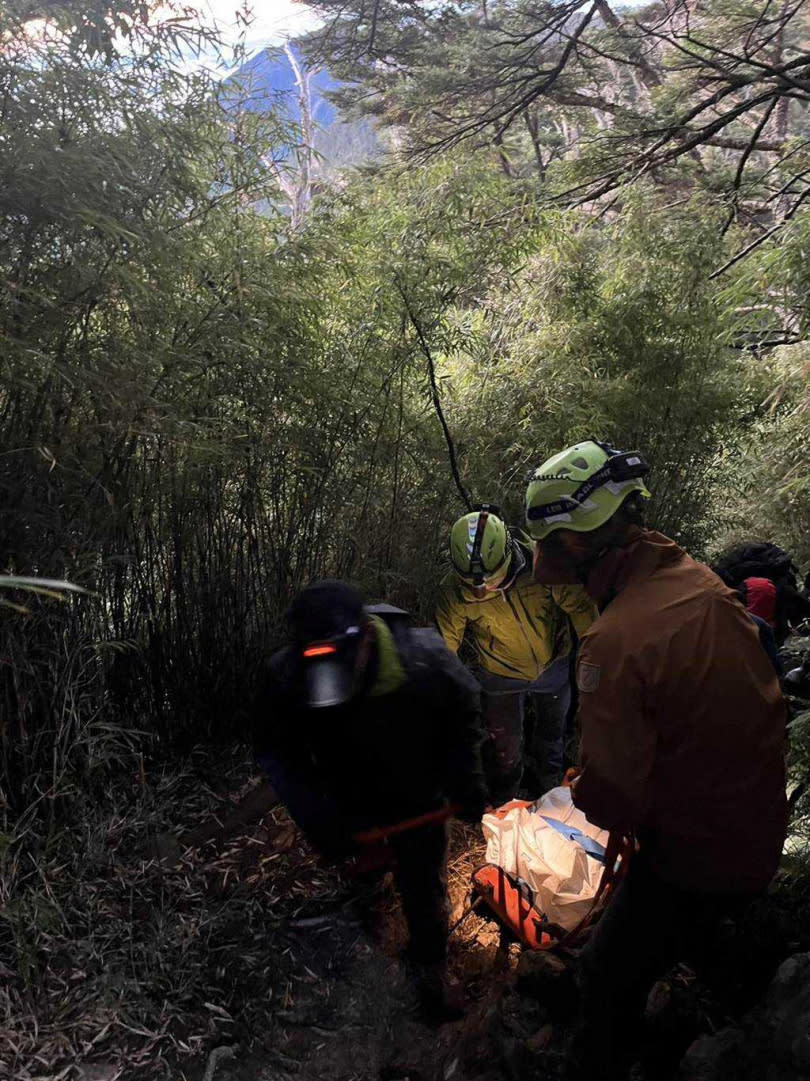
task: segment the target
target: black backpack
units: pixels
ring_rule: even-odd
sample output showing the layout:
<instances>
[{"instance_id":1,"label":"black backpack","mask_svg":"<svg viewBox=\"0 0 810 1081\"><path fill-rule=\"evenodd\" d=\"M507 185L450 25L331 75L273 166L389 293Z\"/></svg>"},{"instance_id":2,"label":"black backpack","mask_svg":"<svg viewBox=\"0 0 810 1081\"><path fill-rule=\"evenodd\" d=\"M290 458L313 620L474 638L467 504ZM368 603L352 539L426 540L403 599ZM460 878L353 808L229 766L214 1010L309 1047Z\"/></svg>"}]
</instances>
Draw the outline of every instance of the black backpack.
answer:
<instances>
[{"instance_id":1,"label":"black backpack","mask_svg":"<svg viewBox=\"0 0 810 1081\"><path fill-rule=\"evenodd\" d=\"M748 542L737 545L726 551L714 565L713 570L731 589L739 590L745 580L751 577L766 578L778 585L798 589L797 570L789 554L776 545L768 542Z\"/></svg>"}]
</instances>

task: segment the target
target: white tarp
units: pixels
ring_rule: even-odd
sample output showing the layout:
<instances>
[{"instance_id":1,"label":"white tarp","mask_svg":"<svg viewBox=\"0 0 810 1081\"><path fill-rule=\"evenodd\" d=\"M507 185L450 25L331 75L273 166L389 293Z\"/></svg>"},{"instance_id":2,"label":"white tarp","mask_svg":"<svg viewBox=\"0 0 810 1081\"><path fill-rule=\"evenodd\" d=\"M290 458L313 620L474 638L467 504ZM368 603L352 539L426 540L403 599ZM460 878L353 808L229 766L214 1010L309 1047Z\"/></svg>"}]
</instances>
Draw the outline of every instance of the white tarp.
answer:
<instances>
[{"instance_id":1,"label":"white tarp","mask_svg":"<svg viewBox=\"0 0 810 1081\"><path fill-rule=\"evenodd\" d=\"M502 818L492 813L484 816L482 824L487 842L486 861L500 867L513 879L522 879L532 891L534 906L552 922L567 930L572 930L589 911L605 865L586 852L581 843L571 839L543 819L548 818L565 825L572 833L577 831L606 848L609 832L594 827L573 804L569 787L558 787L548 792L534 805L510 809Z\"/></svg>"}]
</instances>

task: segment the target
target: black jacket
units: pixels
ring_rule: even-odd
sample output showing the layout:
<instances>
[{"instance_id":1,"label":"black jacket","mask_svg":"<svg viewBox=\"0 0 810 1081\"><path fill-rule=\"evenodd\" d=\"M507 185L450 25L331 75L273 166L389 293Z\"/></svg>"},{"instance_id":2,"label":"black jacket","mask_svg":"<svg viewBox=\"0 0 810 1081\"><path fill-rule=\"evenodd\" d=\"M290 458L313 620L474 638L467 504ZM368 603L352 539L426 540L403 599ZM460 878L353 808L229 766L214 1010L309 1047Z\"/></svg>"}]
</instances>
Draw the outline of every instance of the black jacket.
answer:
<instances>
[{"instance_id":1,"label":"black jacket","mask_svg":"<svg viewBox=\"0 0 810 1081\"><path fill-rule=\"evenodd\" d=\"M306 704L297 653L289 647L273 655L254 706L253 726L256 755L296 820L322 848L333 847L325 843L321 827L333 834L330 816L340 815L342 833L403 820L442 805L446 801L457 802L470 813L482 813L486 795L480 753L483 736L478 685L433 629L409 629L387 618L394 630L394 647L405 674L396 689L375 696L367 691L339 708L313 709Z\"/></svg>"}]
</instances>

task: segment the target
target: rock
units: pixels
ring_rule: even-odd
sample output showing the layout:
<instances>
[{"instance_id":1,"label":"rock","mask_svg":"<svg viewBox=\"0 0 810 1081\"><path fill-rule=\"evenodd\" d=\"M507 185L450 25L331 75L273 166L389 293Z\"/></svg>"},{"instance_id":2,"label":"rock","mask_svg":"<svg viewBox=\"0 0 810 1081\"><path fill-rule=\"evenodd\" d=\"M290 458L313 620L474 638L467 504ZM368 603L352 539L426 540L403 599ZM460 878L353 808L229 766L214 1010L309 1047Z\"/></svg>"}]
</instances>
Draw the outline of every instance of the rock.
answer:
<instances>
[{"instance_id":1,"label":"rock","mask_svg":"<svg viewBox=\"0 0 810 1081\"><path fill-rule=\"evenodd\" d=\"M176 836L168 832L156 834L151 843L150 857L167 866L174 866L180 864L184 850L182 845Z\"/></svg>"},{"instance_id":2,"label":"rock","mask_svg":"<svg viewBox=\"0 0 810 1081\"><path fill-rule=\"evenodd\" d=\"M779 1060L805 1071L810 1070L810 1038L807 1033L810 1028L810 954L799 954L786 960L780 967L766 997L762 1020L770 1031L773 1049Z\"/></svg>"},{"instance_id":3,"label":"rock","mask_svg":"<svg viewBox=\"0 0 810 1081\"><path fill-rule=\"evenodd\" d=\"M568 967L562 960L551 953L546 951L523 950L520 956L517 967L517 985L521 992L538 993L563 978L568 971Z\"/></svg>"},{"instance_id":4,"label":"rock","mask_svg":"<svg viewBox=\"0 0 810 1081\"><path fill-rule=\"evenodd\" d=\"M513 1035L523 1040L535 1032L541 1023L546 1020L545 1011L534 997L506 991L502 996L500 1002L500 1024L503 1032Z\"/></svg>"},{"instance_id":5,"label":"rock","mask_svg":"<svg viewBox=\"0 0 810 1081\"><path fill-rule=\"evenodd\" d=\"M116 1081L123 1076L123 1066L110 1063L97 1063L78 1066L77 1081Z\"/></svg>"},{"instance_id":6,"label":"rock","mask_svg":"<svg viewBox=\"0 0 810 1081\"><path fill-rule=\"evenodd\" d=\"M648 996L645 1011L645 1017L649 1020L657 1017L670 1007L672 1000L671 986L667 980L659 980L654 985Z\"/></svg>"},{"instance_id":7,"label":"rock","mask_svg":"<svg viewBox=\"0 0 810 1081\"><path fill-rule=\"evenodd\" d=\"M213 1081L217 1068L223 1061L234 1058L236 1052L233 1046L224 1045L212 1049L208 1057L203 1081Z\"/></svg>"},{"instance_id":8,"label":"rock","mask_svg":"<svg viewBox=\"0 0 810 1081\"><path fill-rule=\"evenodd\" d=\"M708 1035L700 1037L690 1047L680 1066L679 1077L684 1081L720 1081L728 1072L744 1043L745 1037L740 1029L728 1027L712 1036Z\"/></svg>"},{"instance_id":9,"label":"rock","mask_svg":"<svg viewBox=\"0 0 810 1081\"><path fill-rule=\"evenodd\" d=\"M419 1070L411 1066L399 1063L394 1063L381 1067L379 1074L380 1081L423 1081L423 1075Z\"/></svg>"},{"instance_id":10,"label":"rock","mask_svg":"<svg viewBox=\"0 0 810 1081\"><path fill-rule=\"evenodd\" d=\"M519 959L516 974L516 990L523 995L531 995L545 1006L554 1019L560 1020L571 1016L576 1011L578 1000L578 993L572 968L558 957L549 952L524 950Z\"/></svg>"},{"instance_id":11,"label":"rock","mask_svg":"<svg viewBox=\"0 0 810 1081\"><path fill-rule=\"evenodd\" d=\"M808 1025L810 1025L810 1016L806 1015L800 1020L804 1030L796 1036L791 1045L791 1057L796 1066L804 1072L810 1071L810 1035L808 1032Z\"/></svg>"},{"instance_id":12,"label":"rock","mask_svg":"<svg viewBox=\"0 0 810 1081\"><path fill-rule=\"evenodd\" d=\"M810 953L792 955L780 965L769 989L765 1001L765 1007L770 1008L778 1006L787 999L792 999L810 979Z\"/></svg>"},{"instance_id":13,"label":"rock","mask_svg":"<svg viewBox=\"0 0 810 1081\"><path fill-rule=\"evenodd\" d=\"M800 954L787 959L779 968L762 1003L745 1017L738 1027L729 1027L712 1036L704 1036L694 1042L681 1063L680 1076L683 1081L773 1081L789 1078L793 1081L810 1078L810 954Z\"/></svg>"},{"instance_id":14,"label":"rock","mask_svg":"<svg viewBox=\"0 0 810 1081\"><path fill-rule=\"evenodd\" d=\"M503 1041L501 1049L501 1059L506 1076L512 1081L525 1081L531 1067L532 1057L525 1045L524 1041L512 1038Z\"/></svg>"}]
</instances>

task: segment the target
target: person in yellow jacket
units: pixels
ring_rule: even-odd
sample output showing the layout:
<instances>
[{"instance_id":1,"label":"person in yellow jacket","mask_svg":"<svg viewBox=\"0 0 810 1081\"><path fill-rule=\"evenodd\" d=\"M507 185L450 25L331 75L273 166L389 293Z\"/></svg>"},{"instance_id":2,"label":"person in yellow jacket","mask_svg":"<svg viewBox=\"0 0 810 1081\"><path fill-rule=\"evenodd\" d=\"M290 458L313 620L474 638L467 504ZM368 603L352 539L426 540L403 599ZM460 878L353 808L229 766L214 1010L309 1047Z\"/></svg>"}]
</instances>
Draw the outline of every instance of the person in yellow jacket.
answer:
<instances>
[{"instance_id":1,"label":"person in yellow jacket","mask_svg":"<svg viewBox=\"0 0 810 1081\"><path fill-rule=\"evenodd\" d=\"M486 504L457 520L450 533L450 554L453 567L440 584L434 619L447 646L455 654L467 635L476 655L485 704L485 717L490 739L485 755L491 799L497 803L515 796L527 765L525 780L538 795L559 783L563 773L565 725L571 699L569 672L572 644L571 626L580 637L596 617L596 608L581 586L546 587L533 579L531 549L509 531L496 509ZM534 728L528 753L524 753L524 712L529 698L534 709Z\"/></svg>"}]
</instances>

